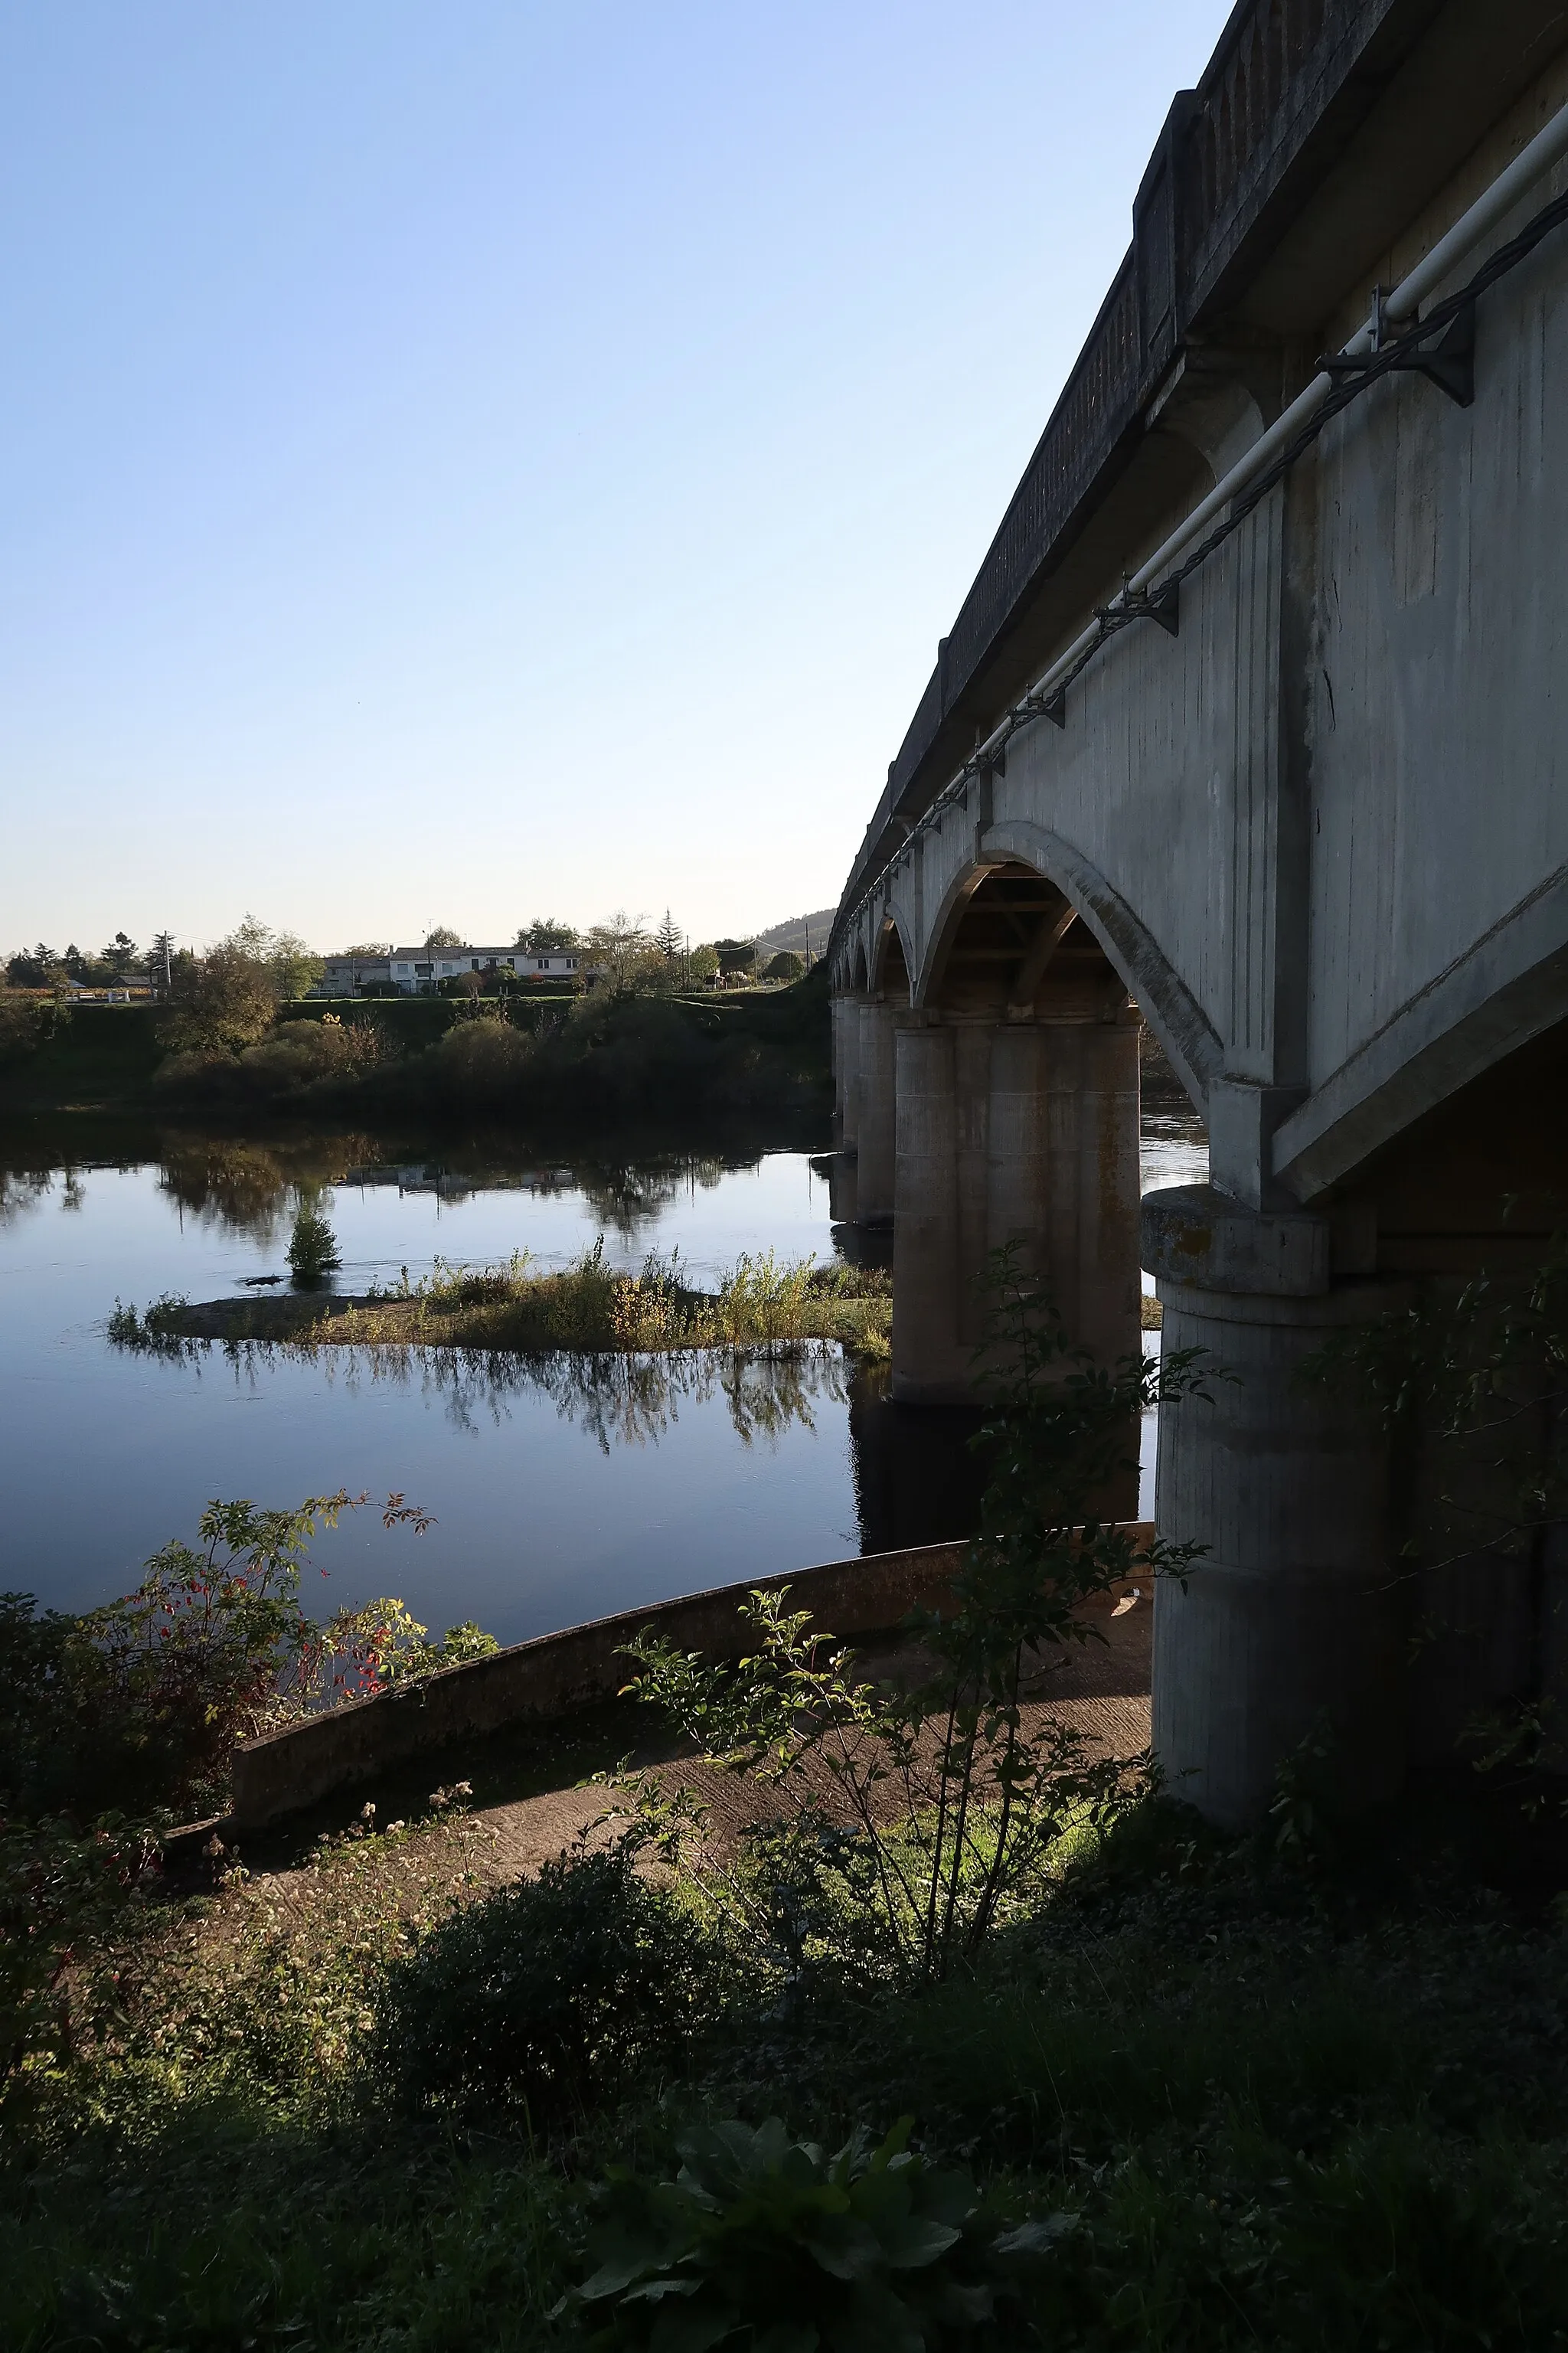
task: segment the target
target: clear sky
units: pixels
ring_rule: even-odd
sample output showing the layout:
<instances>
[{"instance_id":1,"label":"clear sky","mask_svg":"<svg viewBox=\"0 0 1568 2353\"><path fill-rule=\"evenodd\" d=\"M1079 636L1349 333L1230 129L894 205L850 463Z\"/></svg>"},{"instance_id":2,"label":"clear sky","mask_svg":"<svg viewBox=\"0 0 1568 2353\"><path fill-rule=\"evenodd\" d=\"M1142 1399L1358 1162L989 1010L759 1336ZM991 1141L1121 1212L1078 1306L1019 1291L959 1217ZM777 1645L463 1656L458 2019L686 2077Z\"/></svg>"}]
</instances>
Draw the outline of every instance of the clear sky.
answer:
<instances>
[{"instance_id":1,"label":"clear sky","mask_svg":"<svg viewBox=\"0 0 1568 2353\"><path fill-rule=\"evenodd\" d=\"M933 659L1130 237L1131 199L1173 93L1197 78L1227 12L1218 0L969 0L963 7L918 0L35 0L0 14L0 947L170 930L199 945L250 912L325 947L452 923L474 940L505 940L531 914L674 913L695 937L750 929L834 900Z\"/></svg>"}]
</instances>

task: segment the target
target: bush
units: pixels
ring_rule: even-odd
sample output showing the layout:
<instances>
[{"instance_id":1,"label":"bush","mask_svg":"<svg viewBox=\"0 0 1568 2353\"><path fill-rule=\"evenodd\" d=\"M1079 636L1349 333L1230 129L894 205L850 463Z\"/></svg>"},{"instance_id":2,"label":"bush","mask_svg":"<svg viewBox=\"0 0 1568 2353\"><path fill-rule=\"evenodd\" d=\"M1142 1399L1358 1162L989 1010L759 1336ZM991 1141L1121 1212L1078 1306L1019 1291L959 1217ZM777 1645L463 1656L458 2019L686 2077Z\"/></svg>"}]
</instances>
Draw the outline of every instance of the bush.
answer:
<instances>
[{"instance_id":1,"label":"bush","mask_svg":"<svg viewBox=\"0 0 1568 2353\"><path fill-rule=\"evenodd\" d=\"M36 1050L43 1039L44 1027L37 1001L29 997L13 993L9 988L0 986L0 1064L22 1060Z\"/></svg>"},{"instance_id":2,"label":"bush","mask_svg":"<svg viewBox=\"0 0 1568 2353\"><path fill-rule=\"evenodd\" d=\"M804 959L797 953L786 949L778 951L763 967L762 977L768 980L794 982L803 976L805 970Z\"/></svg>"},{"instance_id":3,"label":"bush","mask_svg":"<svg viewBox=\"0 0 1568 2353\"><path fill-rule=\"evenodd\" d=\"M510 1102L533 1052L532 1041L528 1033L491 1012L458 1021L434 1049L439 1092L457 1103L496 1107Z\"/></svg>"},{"instance_id":4,"label":"bush","mask_svg":"<svg viewBox=\"0 0 1568 2353\"><path fill-rule=\"evenodd\" d=\"M623 2173L597 2192L596 2270L558 2309L600 2306L604 2330L594 2341L607 2348L734 2348L734 2353L813 2353L820 2346L839 2353L926 2353L967 2344L993 2320L1010 2260L1042 2253L1071 2223L1061 2215L1006 2232L984 2210L967 2173L939 2170L904 2147L908 2119L878 2147L862 2130L831 2160L815 2145L792 2142L777 2117L756 2129L734 2121L689 2132L677 2143L684 2162L677 2181L650 2184Z\"/></svg>"},{"instance_id":5,"label":"bush","mask_svg":"<svg viewBox=\"0 0 1568 2353\"><path fill-rule=\"evenodd\" d=\"M522 2109L535 2125L557 2124L615 2100L633 2079L680 2054L712 1999L713 1953L695 1925L668 1894L637 1877L628 1842L602 1852L566 1852L529 1880L478 1902L426 1935L390 1969L378 2000L369 2061L371 2073L402 2104L468 2113Z\"/></svg>"},{"instance_id":6,"label":"bush","mask_svg":"<svg viewBox=\"0 0 1568 2353\"><path fill-rule=\"evenodd\" d=\"M302 1203L296 1215L287 1257L296 1283L301 1287L315 1286L342 1264L334 1230L318 1206Z\"/></svg>"},{"instance_id":7,"label":"bush","mask_svg":"<svg viewBox=\"0 0 1568 2353\"><path fill-rule=\"evenodd\" d=\"M230 1051L222 1045L199 1042L187 1050L171 1052L157 1071L155 1083L159 1091L211 1102L249 1104L305 1094L328 1094L369 1077L395 1055L383 1024L366 1020L343 1022L331 1013L319 1020L289 1020L254 1042Z\"/></svg>"},{"instance_id":8,"label":"bush","mask_svg":"<svg viewBox=\"0 0 1568 2353\"><path fill-rule=\"evenodd\" d=\"M313 1533L369 1501L341 1491L289 1511L214 1500L201 1514L195 1548L174 1538L149 1560L136 1591L82 1616L37 1611L32 1595L0 1593L0 1810L31 1820L56 1811L85 1823L111 1805L134 1811L216 1810L225 1801L233 1744L309 1709L478 1655L489 1640L469 1625L454 1629L436 1646L396 1601L379 1601L319 1626L299 1609L300 1570ZM425 1528L428 1518L395 1493L382 1509L383 1525Z\"/></svg>"}]
</instances>

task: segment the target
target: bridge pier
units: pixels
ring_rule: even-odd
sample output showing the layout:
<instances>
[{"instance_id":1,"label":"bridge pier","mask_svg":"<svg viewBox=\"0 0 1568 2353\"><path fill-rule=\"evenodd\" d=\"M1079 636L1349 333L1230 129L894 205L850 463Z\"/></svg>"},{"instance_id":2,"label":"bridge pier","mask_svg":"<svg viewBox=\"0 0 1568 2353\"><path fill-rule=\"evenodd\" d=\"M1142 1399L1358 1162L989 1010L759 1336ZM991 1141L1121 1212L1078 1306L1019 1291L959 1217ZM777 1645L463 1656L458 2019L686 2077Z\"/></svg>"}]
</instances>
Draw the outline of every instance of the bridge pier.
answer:
<instances>
[{"instance_id":1,"label":"bridge pier","mask_svg":"<svg viewBox=\"0 0 1568 2353\"><path fill-rule=\"evenodd\" d=\"M1349 1801L1364 1806L1394 1795L1405 1778L1407 1741L1404 1693L1413 1597L1394 1570L1387 1443L1374 1415L1344 1377L1323 1385L1301 1379L1301 1365L1339 1330L1381 1313L1403 1296L1399 1285L1331 1281L1330 1220L1300 1212L1258 1213L1202 1186L1148 1195L1143 1202L1143 1254L1163 1307L1163 1349L1204 1348L1215 1372L1208 1403L1195 1398L1161 1409L1155 1511L1160 1536L1209 1547L1184 1581L1160 1580L1154 1595L1153 1746L1173 1793L1226 1828L1254 1824L1267 1810L1280 1760L1320 1728L1327 1752L1315 1767Z\"/></svg>"},{"instance_id":2,"label":"bridge pier","mask_svg":"<svg viewBox=\"0 0 1568 2353\"><path fill-rule=\"evenodd\" d=\"M891 1226L895 1213L897 1147L896 1099L896 1046L898 1032L920 1019L908 1006L871 998L861 1004L858 1016L858 1062L860 1088L858 1134L858 1221L870 1227Z\"/></svg>"},{"instance_id":3,"label":"bridge pier","mask_svg":"<svg viewBox=\"0 0 1568 2353\"><path fill-rule=\"evenodd\" d=\"M893 1397L906 1402L953 1402L973 1397L973 1355L984 1336L987 1305L976 1284L990 1250L1016 1243L1023 1270L1042 1276L1061 1308L1072 1338L1107 1364L1138 1348L1139 1034L1135 1016L1110 1019L1003 1021L959 1018L896 1028Z\"/></svg>"},{"instance_id":4,"label":"bridge pier","mask_svg":"<svg viewBox=\"0 0 1568 2353\"><path fill-rule=\"evenodd\" d=\"M861 1098L860 1016L864 1000L858 996L844 994L831 998L831 1048L835 1091L834 1123L836 1142L841 1150L853 1153L858 1149Z\"/></svg>"}]
</instances>

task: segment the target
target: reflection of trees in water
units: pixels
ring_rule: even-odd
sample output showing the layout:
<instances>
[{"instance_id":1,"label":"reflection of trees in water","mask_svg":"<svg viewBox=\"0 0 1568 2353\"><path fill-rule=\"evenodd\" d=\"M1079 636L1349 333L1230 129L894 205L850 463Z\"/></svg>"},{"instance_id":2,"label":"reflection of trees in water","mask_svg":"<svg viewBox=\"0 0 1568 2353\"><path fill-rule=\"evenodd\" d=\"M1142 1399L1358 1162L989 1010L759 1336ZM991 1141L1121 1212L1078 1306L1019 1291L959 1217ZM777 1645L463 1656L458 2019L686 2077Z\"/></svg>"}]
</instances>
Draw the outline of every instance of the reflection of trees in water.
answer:
<instances>
[{"instance_id":1,"label":"reflection of trees in water","mask_svg":"<svg viewBox=\"0 0 1568 2353\"><path fill-rule=\"evenodd\" d=\"M0 1167L0 1224L12 1222L37 1209L51 1192L55 1168L47 1166L40 1167ZM65 1171L68 1185L76 1184L75 1171Z\"/></svg>"},{"instance_id":2,"label":"reflection of trees in water","mask_svg":"<svg viewBox=\"0 0 1568 2353\"><path fill-rule=\"evenodd\" d=\"M374 1148L363 1134L313 1138L301 1144L256 1145L226 1138L182 1138L165 1142L161 1152L160 1189L201 1223L269 1244L279 1236L298 1192L316 1193L338 1181Z\"/></svg>"},{"instance_id":3,"label":"reflection of trees in water","mask_svg":"<svg viewBox=\"0 0 1568 2353\"><path fill-rule=\"evenodd\" d=\"M815 1406L847 1404L850 1393L844 1360L836 1344L807 1343L775 1351L702 1350L652 1356L568 1352L530 1356L489 1350L403 1346L340 1346L310 1351L275 1342L244 1341L221 1345L237 1377L251 1380L285 1357L310 1356L331 1383L350 1392L391 1384L443 1401L448 1419L462 1430L506 1419L511 1400L542 1395L608 1454L616 1446L656 1444L679 1419L683 1404L704 1407L721 1397L742 1443L774 1442L794 1426L815 1431ZM220 1344L185 1343L192 1352Z\"/></svg>"},{"instance_id":4,"label":"reflection of trees in water","mask_svg":"<svg viewBox=\"0 0 1568 2353\"><path fill-rule=\"evenodd\" d=\"M411 1155L393 1156L386 1138L349 1132L256 1142L183 1129L150 1131L134 1146L85 1165L135 1168L156 1161L160 1190L186 1216L226 1234L244 1236L266 1247L278 1240L298 1198L350 1181L394 1181L411 1166ZM430 1188L453 1203L486 1191L521 1191L552 1198L580 1191L595 1222L625 1242L633 1242L688 1189L712 1191L729 1174L757 1169L763 1154L759 1146L720 1152L653 1152L635 1157L544 1155L501 1140L493 1148L440 1149L419 1159L419 1189ZM70 1149L21 1148L0 1167L0 1222L23 1215L42 1202L57 1176L66 1180L65 1207L81 1206L76 1160Z\"/></svg>"},{"instance_id":5,"label":"reflection of trees in water","mask_svg":"<svg viewBox=\"0 0 1568 2353\"><path fill-rule=\"evenodd\" d=\"M576 1171L577 1182L598 1223L626 1242L635 1241L641 1229L657 1220L688 1186L707 1191L716 1188L727 1174L757 1169L763 1155L757 1154L721 1155L690 1155L649 1160L585 1164Z\"/></svg>"}]
</instances>

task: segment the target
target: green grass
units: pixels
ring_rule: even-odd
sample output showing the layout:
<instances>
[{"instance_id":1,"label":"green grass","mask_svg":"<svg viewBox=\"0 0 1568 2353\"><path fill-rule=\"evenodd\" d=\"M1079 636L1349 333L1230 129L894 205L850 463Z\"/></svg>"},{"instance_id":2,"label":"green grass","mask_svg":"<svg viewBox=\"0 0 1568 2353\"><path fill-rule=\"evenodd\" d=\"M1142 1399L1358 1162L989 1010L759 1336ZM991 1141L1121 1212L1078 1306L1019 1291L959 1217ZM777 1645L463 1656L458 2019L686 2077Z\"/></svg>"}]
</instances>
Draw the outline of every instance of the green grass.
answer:
<instances>
[{"instance_id":1,"label":"green grass","mask_svg":"<svg viewBox=\"0 0 1568 2353\"><path fill-rule=\"evenodd\" d=\"M165 1297L142 1314L117 1303L109 1335L121 1345L163 1350L184 1340L279 1341L298 1347L426 1345L516 1352L666 1353L717 1347L787 1348L809 1342L837 1342L863 1359L885 1359L890 1344L891 1282L886 1271L779 1259L773 1251L742 1257L712 1290L688 1284L676 1263L650 1258L639 1275L626 1275L607 1264L598 1246L562 1272L533 1272L526 1252L489 1269L438 1264L432 1275L393 1291L351 1299L282 1294L197 1305Z\"/></svg>"},{"instance_id":2,"label":"green grass","mask_svg":"<svg viewBox=\"0 0 1568 2353\"><path fill-rule=\"evenodd\" d=\"M259 1880L199 1907L143 1909L104 1973L116 1989L73 2059L11 2099L0 2188L0 2346L431 2348L551 2344L550 2306L576 2273L577 2183L616 2161L657 2168L684 2118L782 2114L793 2129L835 2147L858 2119L879 2131L911 2112L920 2146L970 2166L1008 2213L1067 2211L1074 2222L1032 2284L1033 2343L1109 2353L1274 2347L1348 2353L1484 2346L1538 2353L1568 2343L1568 1972L1554 1916L1522 1920L1430 1862L1403 1874L1369 1855L1357 1883L1286 1874L1215 1840L1197 1845L1164 1813L1134 1860L1084 1871L1041 1913L1007 1932L974 1974L921 1995L822 1986L792 2007L759 1970L717 2010L680 2081L646 2081L616 2107L531 2135L526 2117L446 2136L377 2101L356 2076L356 2042L375 1974L409 1920L485 1883L482 1850L451 1822L325 1848L308 1905L281 1906Z\"/></svg>"}]
</instances>

